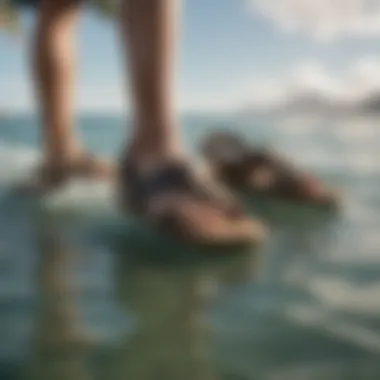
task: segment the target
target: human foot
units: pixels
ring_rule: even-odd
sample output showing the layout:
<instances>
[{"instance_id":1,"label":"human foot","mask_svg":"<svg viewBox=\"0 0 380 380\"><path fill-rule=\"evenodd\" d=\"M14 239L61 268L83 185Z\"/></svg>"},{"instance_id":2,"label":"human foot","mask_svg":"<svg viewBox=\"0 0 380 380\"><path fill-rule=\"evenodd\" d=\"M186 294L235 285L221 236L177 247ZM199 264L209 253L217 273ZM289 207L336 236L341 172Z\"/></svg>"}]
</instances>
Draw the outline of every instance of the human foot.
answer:
<instances>
[{"instance_id":1,"label":"human foot","mask_svg":"<svg viewBox=\"0 0 380 380\"><path fill-rule=\"evenodd\" d=\"M244 247L261 243L265 236L265 229L261 223L252 221L249 217L245 215L230 195L218 184L214 184L208 179L202 179L184 163L171 162L145 173L140 172L132 161L127 161L121 165L119 190L122 206L144 219L157 229L173 238L192 245L214 248L223 248Z\"/></svg>"},{"instance_id":2,"label":"human foot","mask_svg":"<svg viewBox=\"0 0 380 380\"><path fill-rule=\"evenodd\" d=\"M25 191L30 193L41 194L55 189L63 185L72 179L76 178L99 179L111 179L114 175L114 168L111 164L104 160L93 156L89 154L79 154L74 157L67 160L43 162L36 171L30 181L23 185L19 186L19 190Z\"/></svg>"}]
</instances>

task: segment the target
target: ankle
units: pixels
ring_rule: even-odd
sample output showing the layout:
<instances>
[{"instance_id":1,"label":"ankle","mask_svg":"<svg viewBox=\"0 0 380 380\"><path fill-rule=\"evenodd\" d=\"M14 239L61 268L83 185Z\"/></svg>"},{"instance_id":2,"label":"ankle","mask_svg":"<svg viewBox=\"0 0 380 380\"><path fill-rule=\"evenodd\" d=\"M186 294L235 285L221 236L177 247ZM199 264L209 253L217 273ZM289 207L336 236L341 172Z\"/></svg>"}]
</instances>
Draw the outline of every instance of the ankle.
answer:
<instances>
[{"instance_id":1,"label":"ankle","mask_svg":"<svg viewBox=\"0 0 380 380\"><path fill-rule=\"evenodd\" d=\"M173 162L184 161L184 155L178 150L169 150L157 151L159 150L151 151L135 151L129 148L124 156L125 156L127 160L133 160L134 165L140 170L145 171L150 171L155 169L166 165Z\"/></svg>"},{"instance_id":2,"label":"ankle","mask_svg":"<svg viewBox=\"0 0 380 380\"><path fill-rule=\"evenodd\" d=\"M44 155L44 161L45 161L52 164L53 165L58 165L68 163L75 161L80 157L83 155L83 150L81 149L77 146L72 146L72 147L65 149L56 149L54 150L50 149L46 149Z\"/></svg>"},{"instance_id":3,"label":"ankle","mask_svg":"<svg viewBox=\"0 0 380 380\"><path fill-rule=\"evenodd\" d=\"M165 145L161 144L155 144L151 146L139 143L139 141L134 141L130 147L126 149L126 156L133 159L136 164L144 168L155 168L164 165L169 162L178 161L183 159L183 153L179 146L175 144L169 144Z\"/></svg>"}]
</instances>

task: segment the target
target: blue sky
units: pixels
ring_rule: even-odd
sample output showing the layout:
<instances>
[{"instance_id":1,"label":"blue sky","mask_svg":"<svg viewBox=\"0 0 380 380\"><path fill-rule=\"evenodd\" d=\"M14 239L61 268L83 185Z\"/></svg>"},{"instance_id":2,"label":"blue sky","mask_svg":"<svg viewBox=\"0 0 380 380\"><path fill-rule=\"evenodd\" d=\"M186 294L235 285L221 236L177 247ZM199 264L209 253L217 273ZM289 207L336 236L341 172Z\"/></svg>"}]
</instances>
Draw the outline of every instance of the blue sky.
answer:
<instances>
[{"instance_id":1,"label":"blue sky","mask_svg":"<svg viewBox=\"0 0 380 380\"><path fill-rule=\"evenodd\" d=\"M367 10L366 0L353 0L357 7L343 13L339 3L334 9L328 0L307 0L296 2L289 0L193 0L186 0L182 8L182 23L179 74L179 105L181 109L222 109L257 100L271 101L276 94L293 92L306 85L338 93L354 91L361 82L373 82L372 78L380 72L378 58L380 51L378 20L379 8ZM128 102L124 97L126 81L118 50L119 44L113 25L88 12L83 15L79 31L77 105L79 110L99 110L120 111ZM23 30L21 38L15 41L4 35L0 35L0 107L24 110L33 110L33 99L27 63L28 37L34 22L30 14L23 17ZM366 92L367 88L359 90ZM361 81L358 85L355 80Z\"/></svg>"}]
</instances>

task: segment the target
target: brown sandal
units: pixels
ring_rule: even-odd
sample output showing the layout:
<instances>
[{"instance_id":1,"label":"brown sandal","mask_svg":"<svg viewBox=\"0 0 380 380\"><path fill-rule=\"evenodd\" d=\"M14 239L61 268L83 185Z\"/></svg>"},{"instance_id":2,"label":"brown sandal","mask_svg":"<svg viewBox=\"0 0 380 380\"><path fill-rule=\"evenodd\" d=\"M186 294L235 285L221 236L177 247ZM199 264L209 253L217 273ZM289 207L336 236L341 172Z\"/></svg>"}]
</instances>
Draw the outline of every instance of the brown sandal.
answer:
<instances>
[{"instance_id":1,"label":"brown sandal","mask_svg":"<svg viewBox=\"0 0 380 380\"><path fill-rule=\"evenodd\" d=\"M122 205L134 214L142 219L159 231L175 239L191 245L213 248L235 248L255 245L261 242L264 236L264 229L261 223L251 221L229 197L222 196L211 187L195 176L191 169L182 164L174 164L168 165L148 175L141 175L131 161L127 161L121 168L119 189Z\"/></svg>"},{"instance_id":2,"label":"brown sandal","mask_svg":"<svg viewBox=\"0 0 380 380\"><path fill-rule=\"evenodd\" d=\"M227 133L212 134L205 142L203 146L203 152L218 179L233 189L254 195L266 195L285 200L322 206L337 206L339 199L336 193L328 189L317 179L310 174L301 171L285 160L268 150L251 148L235 136Z\"/></svg>"}]
</instances>

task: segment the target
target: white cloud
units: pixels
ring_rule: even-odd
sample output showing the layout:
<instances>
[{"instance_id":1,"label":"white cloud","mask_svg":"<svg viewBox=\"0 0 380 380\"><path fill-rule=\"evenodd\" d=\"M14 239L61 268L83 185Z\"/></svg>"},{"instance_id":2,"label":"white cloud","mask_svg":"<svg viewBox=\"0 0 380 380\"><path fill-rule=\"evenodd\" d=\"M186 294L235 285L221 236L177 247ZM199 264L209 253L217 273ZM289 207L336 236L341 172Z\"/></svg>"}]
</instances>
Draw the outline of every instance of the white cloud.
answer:
<instances>
[{"instance_id":1,"label":"white cloud","mask_svg":"<svg viewBox=\"0 0 380 380\"><path fill-rule=\"evenodd\" d=\"M198 111L209 110L223 112L229 112L242 108L267 110L280 109L300 111L348 110L369 112L375 110L380 110L380 56L367 56L360 59L338 72L333 72L316 60L310 59L295 65L288 70L268 77L260 76L245 79L242 83L236 85L232 83L223 92L210 89L209 93L185 93L177 90L176 102L179 110L190 111ZM77 89L77 106L78 110L121 112L130 104L130 95L123 87L115 83L88 83L80 82ZM8 109L33 109L34 105L31 84L23 74L17 79L8 80L4 85L8 90L7 95L0 96L0 100Z\"/></svg>"},{"instance_id":2,"label":"white cloud","mask_svg":"<svg viewBox=\"0 0 380 380\"><path fill-rule=\"evenodd\" d=\"M292 33L296 32L307 33L311 35L319 41L330 41L344 35L353 36L380 36L380 0L247 0L251 10L262 15L271 20L280 28L286 32Z\"/></svg>"},{"instance_id":3,"label":"white cloud","mask_svg":"<svg viewBox=\"0 0 380 380\"><path fill-rule=\"evenodd\" d=\"M339 73L330 72L324 66L316 61L311 60L299 64L280 77L268 79L262 78L243 85L240 90L240 98L239 103L250 107L270 108L285 107L296 110L327 110L348 109L360 111L366 110L370 111L377 110L377 100L380 107L380 57L364 57Z\"/></svg>"}]
</instances>

